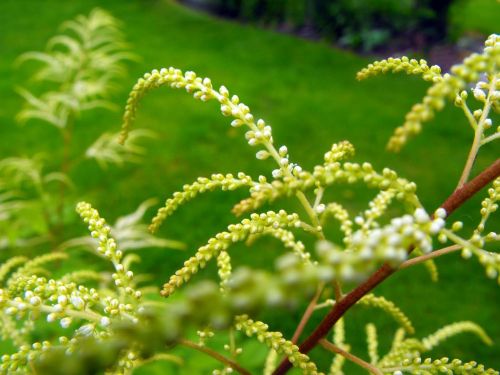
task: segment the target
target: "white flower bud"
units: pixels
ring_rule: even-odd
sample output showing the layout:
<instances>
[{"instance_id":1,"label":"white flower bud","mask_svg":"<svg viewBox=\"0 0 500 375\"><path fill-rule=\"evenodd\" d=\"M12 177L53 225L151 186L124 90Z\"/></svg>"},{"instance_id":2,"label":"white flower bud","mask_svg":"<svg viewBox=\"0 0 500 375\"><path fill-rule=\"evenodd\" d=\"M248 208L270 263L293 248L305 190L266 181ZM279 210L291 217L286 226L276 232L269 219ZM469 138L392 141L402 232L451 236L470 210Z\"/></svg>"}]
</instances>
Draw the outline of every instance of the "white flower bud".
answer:
<instances>
[{"instance_id":1,"label":"white flower bud","mask_svg":"<svg viewBox=\"0 0 500 375\"><path fill-rule=\"evenodd\" d=\"M55 321L57 317L58 316L54 313L50 313L49 315L48 313L46 320L50 323Z\"/></svg>"},{"instance_id":2,"label":"white flower bud","mask_svg":"<svg viewBox=\"0 0 500 375\"><path fill-rule=\"evenodd\" d=\"M75 334L85 336L90 336L93 332L95 328L96 327L92 324L86 324L77 329Z\"/></svg>"},{"instance_id":3,"label":"white flower bud","mask_svg":"<svg viewBox=\"0 0 500 375\"><path fill-rule=\"evenodd\" d=\"M64 295L60 295L57 300L59 305L65 305L67 302L67 297Z\"/></svg>"},{"instance_id":4,"label":"white flower bud","mask_svg":"<svg viewBox=\"0 0 500 375\"><path fill-rule=\"evenodd\" d=\"M103 327L107 327L109 326L111 322L109 318L105 316L100 319L100 325Z\"/></svg>"},{"instance_id":5,"label":"white flower bud","mask_svg":"<svg viewBox=\"0 0 500 375\"><path fill-rule=\"evenodd\" d=\"M433 234L437 234L444 226L445 225L445 221L441 218L436 218L432 223L430 227L430 233Z\"/></svg>"},{"instance_id":6,"label":"white flower bud","mask_svg":"<svg viewBox=\"0 0 500 375\"><path fill-rule=\"evenodd\" d=\"M71 318L67 317L62 319L61 318L60 324L62 328L68 328L70 325L72 321Z\"/></svg>"},{"instance_id":7,"label":"white flower bud","mask_svg":"<svg viewBox=\"0 0 500 375\"><path fill-rule=\"evenodd\" d=\"M78 310L82 309L84 306L84 300L80 297L76 296L72 296L70 299L71 304Z\"/></svg>"},{"instance_id":8,"label":"white flower bud","mask_svg":"<svg viewBox=\"0 0 500 375\"><path fill-rule=\"evenodd\" d=\"M466 248L464 248L461 253L461 256L465 259L469 259L472 255L472 253L470 249Z\"/></svg>"},{"instance_id":9,"label":"white flower bud","mask_svg":"<svg viewBox=\"0 0 500 375\"><path fill-rule=\"evenodd\" d=\"M221 86L219 89L219 93L223 96L227 98L229 96L229 92L227 88L225 86Z\"/></svg>"},{"instance_id":10,"label":"white flower bud","mask_svg":"<svg viewBox=\"0 0 500 375\"><path fill-rule=\"evenodd\" d=\"M415 219L418 222L416 223L422 224L427 222L430 220L429 216L426 211L422 208L417 208L414 213Z\"/></svg>"},{"instance_id":11,"label":"white flower bud","mask_svg":"<svg viewBox=\"0 0 500 375\"><path fill-rule=\"evenodd\" d=\"M485 101L486 97L486 95L484 91L480 89L476 88L472 90L475 98L480 101Z\"/></svg>"},{"instance_id":12,"label":"white flower bud","mask_svg":"<svg viewBox=\"0 0 500 375\"><path fill-rule=\"evenodd\" d=\"M315 209L316 213L320 214L324 212L326 208L325 204L319 204Z\"/></svg>"},{"instance_id":13,"label":"white flower bud","mask_svg":"<svg viewBox=\"0 0 500 375\"><path fill-rule=\"evenodd\" d=\"M435 216L442 219L446 218L447 214L445 209L443 208L438 208L435 212Z\"/></svg>"},{"instance_id":14,"label":"white flower bud","mask_svg":"<svg viewBox=\"0 0 500 375\"><path fill-rule=\"evenodd\" d=\"M268 158L270 156L269 152L264 150L261 150L256 153L256 158L260 160L264 160Z\"/></svg>"},{"instance_id":15,"label":"white flower bud","mask_svg":"<svg viewBox=\"0 0 500 375\"><path fill-rule=\"evenodd\" d=\"M37 296L34 296L30 298L29 301L31 305L36 306L40 304L41 304L41 298Z\"/></svg>"}]
</instances>

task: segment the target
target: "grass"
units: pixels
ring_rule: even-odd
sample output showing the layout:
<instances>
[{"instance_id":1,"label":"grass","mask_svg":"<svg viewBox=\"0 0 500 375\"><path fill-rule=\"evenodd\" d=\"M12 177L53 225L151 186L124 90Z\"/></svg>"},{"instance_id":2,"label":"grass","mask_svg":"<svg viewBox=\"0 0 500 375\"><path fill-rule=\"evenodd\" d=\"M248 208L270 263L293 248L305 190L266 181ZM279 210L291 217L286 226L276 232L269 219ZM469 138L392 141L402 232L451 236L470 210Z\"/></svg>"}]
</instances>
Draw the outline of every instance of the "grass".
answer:
<instances>
[{"instance_id":1,"label":"grass","mask_svg":"<svg viewBox=\"0 0 500 375\"><path fill-rule=\"evenodd\" d=\"M452 23L458 30L462 31L481 33L487 35L498 32L498 20L500 17L500 7L497 0L463 0L456 2L457 5L452 8Z\"/></svg>"},{"instance_id":2,"label":"grass","mask_svg":"<svg viewBox=\"0 0 500 375\"><path fill-rule=\"evenodd\" d=\"M128 88L146 71L170 65L211 77L215 85L224 84L252 108L254 114L265 119L273 126L276 142L287 145L292 157L307 168L322 160L322 155L336 141L348 139L357 147L356 161L370 160L378 169L388 166L418 184L424 205L432 210L455 188L473 135L458 110L450 106L441 113L399 155L384 152L386 142L394 127L400 124L406 112L425 93L426 85L412 77L382 77L360 83L354 79L355 73L370 61L366 58L334 49L327 45L221 20L183 8L169 1L129 1L109 0L103 5L124 23L127 37L142 61L134 66L115 102L124 104ZM196 102L185 93L162 89L145 97L135 126L149 128L158 133L160 139L149 141L147 158L143 164L102 171L91 161L82 162L71 173L77 187L74 196L92 202L109 221L132 210L148 197L165 198L184 184L211 173L244 171L252 175L269 174L272 164L254 160L254 150L246 145L242 131L228 127L228 120L220 116L217 104ZM42 123L33 123L21 128L15 124L14 118L22 103L13 90L15 85L25 82L28 69L14 69L14 59L25 51L41 49L63 21L102 5L98 0L63 1L3 0L0 4L0 99L0 156L29 155L53 149L52 165L56 163L60 142L57 131ZM414 321L419 336L423 337L445 324L461 320L473 320L485 327L495 341L500 341L500 326L496 323L500 312L498 287L473 260L465 262L456 254L437 261L441 272L440 285L432 285L424 269L417 267L396 275L378 288L377 292L396 302ZM142 253L141 269L156 276L155 281L159 286L199 246L234 220L230 213L231 206L243 197L240 193L224 194L214 193L184 207L164 225L160 235L184 241L191 250L180 252L150 249ZM500 368L499 346L485 347L474 337L465 336L454 339L435 354L476 360L488 366ZM77 156L104 130L118 130L121 113L98 112L80 118L76 131L73 152ZM394 330L394 324L377 312L359 308L348 315L348 338L359 355L365 355L364 324L368 318L378 322L383 343ZM270 241L254 248L234 247L234 258L239 263L247 262L254 266L271 264L278 247ZM335 187L330 194L344 200L354 212L363 209L373 192L345 187ZM208 373L217 364L185 350L186 365L179 374ZM283 329L290 333L301 312L267 314L274 329ZM470 225L476 221L480 198L476 198L453 217ZM246 364L257 373L258 358L264 355L263 347L251 342L245 352ZM489 145L479 156L476 171L498 156L498 146ZM143 373L176 373L176 366L160 363L149 366ZM324 366L328 361L320 350L314 354ZM84 227L75 219L74 232L84 233ZM475 7L471 12L475 20L482 19ZM349 366L348 374L364 373ZM500 226L497 220L491 222L493 228Z\"/></svg>"}]
</instances>

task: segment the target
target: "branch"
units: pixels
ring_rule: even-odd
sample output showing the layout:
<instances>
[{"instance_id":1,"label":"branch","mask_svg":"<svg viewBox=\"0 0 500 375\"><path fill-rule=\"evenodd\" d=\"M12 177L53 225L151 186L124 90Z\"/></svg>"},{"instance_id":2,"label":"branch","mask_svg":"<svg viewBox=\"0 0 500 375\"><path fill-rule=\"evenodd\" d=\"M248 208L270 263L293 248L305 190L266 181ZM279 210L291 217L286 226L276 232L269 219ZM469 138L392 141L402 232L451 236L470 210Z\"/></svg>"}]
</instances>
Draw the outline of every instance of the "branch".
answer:
<instances>
[{"instance_id":1,"label":"branch","mask_svg":"<svg viewBox=\"0 0 500 375\"><path fill-rule=\"evenodd\" d=\"M178 343L182 345L188 347L206 354L212 357L225 365L230 367L238 372L243 375L251 375L251 373L232 360L223 356L217 352L207 347L199 345L189 340L181 339Z\"/></svg>"},{"instance_id":2,"label":"branch","mask_svg":"<svg viewBox=\"0 0 500 375\"><path fill-rule=\"evenodd\" d=\"M330 330L335 324L346 312L351 307L355 304L365 295L371 291L396 271L397 269L392 268L389 264L385 263L364 282L353 290L334 305L330 311L306 340L299 346L300 352L305 354L315 347L321 339L325 337ZM440 207L444 209L448 216L459 207L467 200L500 175L500 159L497 159L494 163L487 168L472 180L460 188L456 189L446 200ZM281 375L286 373L291 367L291 363L285 358L274 372L273 375ZM412 247L409 252L413 251Z\"/></svg>"},{"instance_id":3,"label":"branch","mask_svg":"<svg viewBox=\"0 0 500 375\"><path fill-rule=\"evenodd\" d=\"M463 246L455 244L432 252L427 254L423 255L407 260L400 265L397 269L402 269L410 267L421 263L434 258L459 250L463 248Z\"/></svg>"},{"instance_id":4,"label":"branch","mask_svg":"<svg viewBox=\"0 0 500 375\"><path fill-rule=\"evenodd\" d=\"M305 311L295 331L291 340L292 343L296 344L301 334L310 318L314 311L316 306L317 306L317 302L324 288L324 283L321 283L318 287L316 293L313 298L310 302Z\"/></svg>"},{"instance_id":5,"label":"branch","mask_svg":"<svg viewBox=\"0 0 500 375\"><path fill-rule=\"evenodd\" d=\"M383 375L382 371L377 368L371 364L352 354L343 350L339 347L333 344L325 339L321 339L319 342L320 345L326 349L337 354L339 354L356 364L364 368L374 375Z\"/></svg>"},{"instance_id":6,"label":"branch","mask_svg":"<svg viewBox=\"0 0 500 375\"><path fill-rule=\"evenodd\" d=\"M485 186L500 175L500 159L497 159L494 163L487 168L471 181L454 191L449 197L441 206L446 212L448 216L456 209Z\"/></svg>"},{"instance_id":7,"label":"branch","mask_svg":"<svg viewBox=\"0 0 500 375\"><path fill-rule=\"evenodd\" d=\"M488 117L491 108L492 100L492 96L495 91L490 89L488 93L482 113L480 118L475 129L474 139L471 148L463 171L458 184L457 188L462 187L466 182L469 177L477 155L482 143L481 142L481 138L483 137L485 122ZM494 75L490 83L492 88L496 87L496 78Z\"/></svg>"}]
</instances>

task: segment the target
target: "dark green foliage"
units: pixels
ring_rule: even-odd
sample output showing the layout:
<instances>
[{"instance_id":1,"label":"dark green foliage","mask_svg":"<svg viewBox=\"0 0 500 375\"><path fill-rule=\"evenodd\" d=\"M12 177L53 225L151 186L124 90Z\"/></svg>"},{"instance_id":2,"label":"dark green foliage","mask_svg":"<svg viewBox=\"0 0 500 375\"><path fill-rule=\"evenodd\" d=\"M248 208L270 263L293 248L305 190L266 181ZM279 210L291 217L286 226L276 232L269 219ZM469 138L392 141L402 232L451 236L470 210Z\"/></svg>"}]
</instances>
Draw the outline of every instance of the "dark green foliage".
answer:
<instances>
[{"instance_id":1,"label":"dark green foliage","mask_svg":"<svg viewBox=\"0 0 500 375\"><path fill-rule=\"evenodd\" d=\"M336 42L345 46L366 51L376 49L391 40L400 45L418 44L422 41L440 41L447 35L448 11L453 1L409 0L257 0L207 0L206 2L212 10L224 16L238 18L250 22L263 23L269 25L285 25L297 30L304 26L312 27L317 35Z\"/></svg>"}]
</instances>

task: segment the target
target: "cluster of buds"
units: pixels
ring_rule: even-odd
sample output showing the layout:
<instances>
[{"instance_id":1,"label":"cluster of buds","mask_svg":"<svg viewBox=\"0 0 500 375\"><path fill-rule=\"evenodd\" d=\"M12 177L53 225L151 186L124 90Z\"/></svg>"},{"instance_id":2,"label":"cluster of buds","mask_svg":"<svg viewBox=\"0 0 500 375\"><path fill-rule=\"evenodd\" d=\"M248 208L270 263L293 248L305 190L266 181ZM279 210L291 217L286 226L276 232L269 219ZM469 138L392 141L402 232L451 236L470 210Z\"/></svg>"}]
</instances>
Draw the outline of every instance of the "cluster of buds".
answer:
<instances>
[{"instance_id":1,"label":"cluster of buds","mask_svg":"<svg viewBox=\"0 0 500 375\"><path fill-rule=\"evenodd\" d=\"M396 266L407 259L409 248L418 248L425 253L432 251L432 243L431 236L438 234L440 230L444 228L444 210L438 210L435 218L431 219L423 209L418 208L413 215L405 215L399 218L392 219L389 224L380 228L370 229L363 228L354 232L351 237L349 245L345 250L327 241L320 241L316 247L322 264L329 265L329 278L336 278L347 281L358 280L362 279L379 264L385 262Z\"/></svg>"},{"instance_id":2,"label":"cluster of buds","mask_svg":"<svg viewBox=\"0 0 500 375\"><path fill-rule=\"evenodd\" d=\"M29 277L17 278L16 289L8 291L4 289L0 289L0 305L5 308L5 313L14 317L21 319L31 312L42 312L47 313L47 322L53 322L58 320L63 328L68 328L71 323L73 318L81 318L99 321L100 315L92 311L91 307L98 304L100 297L96 290L92 288L89 289L82 285L78 286L74 283L65 283L59 280L49 279L33 275Z\"/></svg>"},{"instance_id":3,"label":"cluster of buds","mask_svg":"<svg viewBox=\"0 0 500 375\"><path fill-rule=\"evenodd\" d=\"M139 291L135 290L133 279L133 272L126 269L122 262L123 252L117 248L116 240L110 236L111 228L106 224L105 220L101 218L98 212L89 203L81 202L77 205L76 210L83 220L87 224L92 237L98 240L97 250L98 254L111 261L114 266L115 271L112 275L115 285L125 291L128 295L132 296L136 299L140 299L143 294Z\"/></svg>"},{"instance_id":4,"label":"cluster of buds","mask_svg":"<svg viewBox=\"0 0 500 375\"><path fill-rule=\"evenodd\" d=\"M37 357L41 354L48 351L51 347L50 342L46 341L41 342L36 342L31 345L22 345L16 353L10 354L6 354L2 355L1 359L0 370L0 374L4 374L6 375L15 373L26 366Z\"/></svg>"},{"instance_id":5,"label":"cluster of buds","mask_svg":"<svg viewBox=\"0 0 500 375\"><path fill-rule=\"evenodd\" d=\"M168 296L178 287L190 279L200 268L204 268L207 262L216 257L223 251L227 250L231 244L246 240L248 236L262 233L266 230L279 229L290 227L298 227L301 225L297 214L287 214L284 210L280 210L278 213L271 211L259 214L255 213L251 215L249 219L244 219L241 223L228 225L228 231L219 233L208 241L207 244L201 247L197 250L196 254L184 262L184 266L176 272L164 286L161 295Z\"/></svg>"},{"instance_id":6,"label":"cluster of buds","mask_svg":"<svg viewBox=\"0 0 500 375\"><path fill-rule=\"evenodd\" d=\"M415 183L399 177L396 172L388 168L384 168L381 174L374 170L371 164L366 162L361 164L348 162L343 163L335 162L317 166L315 167L312 175L303 183L307 186L313 185L325 187L335 183L345 183L352 184L360 181L366 184L368 187L380 190L385 190L392 189L396 190L396 199L404 201L415 207L420 207L418 199L415 194L416 190ZM306 181L311 179L314 181Z\"/></svg>"},{"instance_id":7,"label":"cluster of buds","mask_svg":"<svg viewBox=\"0 0 500 375\"><path fill-rule=\"evenodd\" d=\"M425 61L410 60L406 57L389 59L375 62L359 72L357 77L361 80L381 73L394 72L403 72L422 75L423 79L432 83L421 103L414 105L411 110L406 116L404 124L396 129L388 144L388 148L393 151L399 151L409 138L419 133L423 123L432 119L435 113L444 107L446 99L455 100L456 105L462 105L465 98L461 95L456 95L465 88L467 84L480 81L481 75L486 74L490 79L490 83L496 81L493 77L497 75L498 58L500 49L500 36L493 34L487 39L483 52L479 54L473 54L464 60L463 64L453 66L450 73L441 75L439 66L428 67ZM496 85L490 86L486 83L479 82L473 92L477 100L485 103L487 99L484 89L496 90ZM492 93L493 107L498 107L498 94Z\"/></svg>"},{"instance_id":8,"label":"cluster of buds","mask_svg":"<svg viewBox=\"0 0 500 375\"><path fill-rule=\"evenodd\" d=\"M321 204L316 207L316 212L321 215L321 222L323 223L329 216L333 216L340 224L340 230L344 233L343 241L345 245L349 245L351 241L352 233L353 229L353 223L350 218L348 211L341 205L337 203L330 203L327 205Z\"/></svg>"},{"instance_id":9,"label":"cluster of buds","mask_svg":"<svg viewBox=\"0 0 500 375\"><path fill-rule=\"evenodd\" d=\"M473 333L483 341L487 345L491 346L493 342L482 328L473 322L469 321L463 321L448 325L440 329L434 333L428 336L421 341L424 348L427 351L431 350L442 342L451 337L464 332L468 332Z\"/></svg>"},{"instance_id":10,"label":"cluster of buds","mask_svg":"<svg viewBox=\"0 0 500 375\"><path fill-rule=\"evenodd\" d=\"M423 359L419 357L414 359L405 359L401 364L399 369L392 372L393 375L403 375L404 373L415 374L425 373L432 374L446 373L449 374L493 375L497 375L500 373L488 367L488 369L474 361L466 362L465 363L458 359L451 360L446 357L439 359L432 360L431 358L427 358Z\"/></svg>"},{"instance_id":11,"label":"cluster of buds","mask_svg":"<svg viewBox=\"0 0 500 375\"><path fill-rule=\"evenodd\" d=\"M278 162L279 168L273 170L272 173L273 178L276 179L284 178L285 179L294 180L293 176L300 176L302 171L302 167L295 163L291 163L289 160L289 156L287 147L283 145L279 148L278 152L279 158Z\"/></svg>"},{"instance_id":12,"label":"cluster of buds","mask_svg":"<svg viewBox=\"0 0 500 375\"><path fill-rule=\"evenodd\" d=\"M281 197L289 197L295 195L299 191L304 191L314 187L326 187L335 183L345 183L352 184L358 182L364 182L368 187L383 190L394 190L396 199L404 201L416 208L421 206L415 193L416 189L415 183L399 177L395 171L386 168L380 173L376 172L370 163L363 163L339 162L353 153L353 147L348 141L333 145L331 150L325 154L325 163L314 167L313 173L302 170L291 177L285 177L281 180L275 180L269 183L265 177L261 176L258 182L250 189L251 193L250 197L243 200L233 208L233 212L238 215L259 208L265 203L270 203ZM326 205L317 205L317 214L325 214Z\"/></svg>"},{"instance_id":13,"label":"cluster of buds","mask_svg":"<svg viewBox=\"0 0 500 375\"><path fill-rule=\"evenodd\" d=\"M418 75L422 75L424 80L436 83L442 79L440 66L434 65L429 67L426 60L422 59L419 60L413 59L404 56L401 58L390 58L372 63L357 73L357 79L362 80L376 75L388 73L388 72L397 73L404 72L408 74Z\"/></svg>"},{"instance_id":14,"label":"cluster of buds","mask_svg":"<svg viewBox=\"0 0 500 375\"><path fill-rule=\"evenodd\" d=\"M303 374L310 375L318 375L319 373L315 364L311 362L308 356L300 352L298 347L290 341L286 340L281 332L269 332L267 324L259 321L254 321L245 315L237 316L236 318L235 328L246 333L247 336L256 336L259 341L265 343L268 347L273 349L280 354L284 354L293 366L301 370Z\"/></svg>"},{"instance_id":15,"label":"cluster of buds","mask_svg":"<svg viewBox=\"0 0 500 375\"><path fill-rule=\"evenodd\" d=\"M164 220L175 212L178 208L180 206L195 198L199 194L218 189L225 191L230 191L247 186L251 187L256 184L251 178L251 177L241 172L236 177L231 174L214 174L209 178L203 177L199 177L195 183L183 185L183 192L175 192L172 196L166 200L164 207L160 208L156 216L153 218L152 223L149 228L152 233L156 232Z\"/></svg>"}]
</instances>

